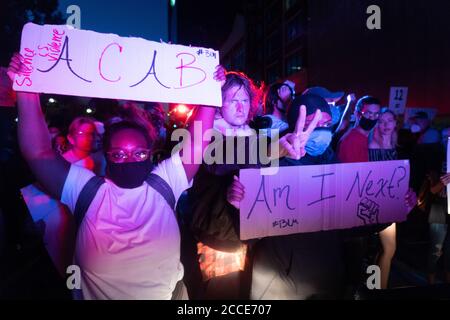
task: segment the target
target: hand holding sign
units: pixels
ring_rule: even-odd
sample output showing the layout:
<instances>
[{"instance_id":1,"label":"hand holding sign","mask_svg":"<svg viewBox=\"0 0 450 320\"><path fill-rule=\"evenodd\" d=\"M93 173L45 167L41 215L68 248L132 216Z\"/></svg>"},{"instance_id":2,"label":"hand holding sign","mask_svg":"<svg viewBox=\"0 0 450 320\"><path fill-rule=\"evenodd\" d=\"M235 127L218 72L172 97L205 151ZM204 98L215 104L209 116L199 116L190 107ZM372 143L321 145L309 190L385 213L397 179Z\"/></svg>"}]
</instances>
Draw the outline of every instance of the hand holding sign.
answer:
<instances>
[{"instance_id":1,"label":"hand holding sign","mask_svg":"<svg viewBox=\"0 0 450 320\"><path fill-rule=\"evenodd\" d=\"M321 111L318 109L315 113L314 117L312 121L306 130L304 130L305 126L306 116L306 108L303 104L300 108L299 115L296 124L294 132L287 134L280 139L280 157L286 156L294 159L298 160L303 157L306 153L305 147L308 140L312 132L314 131L322 117Z\"/></svg>"},{"instance_id":2,"label":"hand holding sign","mask_svg":"<svg viewBox=\"0 0 450 320\"><path fill-rule=\"evenodd\" d=\"M24 70L25 66L22 62L22 58L20 54L18 53L14 53L13 57L11 59L10 63L8 67L7 73L9 78L10 78L13 82L16 75L22 73Z\"/></svg>"},{"instance_id":3,"label":"hand holding sign","mask_svg":"<svg viewBox=\"0 0 450 320\"><path fill-rule=\"evenodd\" d=\"M415 192L410 188L409 188L405 196L405 202L407 209L408 213L409 212L416 206L417 202L417 196Z\"/></svg>"},{"instance_id":4,"label":"hand holding sign","mask_svg":"<svg viewBox=\"0 0 450 320\"><path fill-rule=\"evenodd\" d=\"M450 173L446 174L440 177L440 180L443 185L446 186L450 183Z\"/></svg>"},{"instance_id":5,"label":"hand holding sign","mask_svg":"<svg viewBox=\"0 0 450 320\"><path fill-rule=\"evenodd\" d=\"M240 182L238 177L234 176L234 180L231 185L228 189L227 192L227 201L237 209L239 209L240 205L240 202L244 199L245 193L245 188Z\"/></svg>"},{"instance_id":6,"label":"hand holding sign","mask_svg":"<svg viewBox=\"0 0 450 320\"><path fill-rule=\"evenodd\" d=\"M214 73L214 77L213 75L214 80L219 81L220 81L221 85L222 88L226 81L226 70L223 66L219 65L217 67L216 65L216 70Z\"/></svg>"}]
</instances>

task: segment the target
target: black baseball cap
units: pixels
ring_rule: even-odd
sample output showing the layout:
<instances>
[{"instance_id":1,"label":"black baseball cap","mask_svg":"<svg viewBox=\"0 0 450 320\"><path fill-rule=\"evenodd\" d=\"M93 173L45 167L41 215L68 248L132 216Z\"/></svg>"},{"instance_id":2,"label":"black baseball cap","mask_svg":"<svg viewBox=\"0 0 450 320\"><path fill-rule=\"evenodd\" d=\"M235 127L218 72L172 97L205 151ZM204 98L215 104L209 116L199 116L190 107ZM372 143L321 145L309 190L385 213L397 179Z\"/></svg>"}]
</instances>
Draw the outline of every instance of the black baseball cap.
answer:
<instances>
[{"instance_id":1,"label":"black baseball cap","mask_svg":"<svg viewBox=\"0 0 450 320\"><path fill-rule=\"evenodd\" d=\"M292 102L288 110L287 115L287 121L289 125L289 129L291 130L295 129L295 126L298 118L300 107L301 105L305 105L306 109L306 114L307 116L315 113L318 108L322 112L328 113L331 117L331 111L330 107L324 98L320 96L313 94L303 94L300 96L295 98Z\"/></svg>"}]
</instances>

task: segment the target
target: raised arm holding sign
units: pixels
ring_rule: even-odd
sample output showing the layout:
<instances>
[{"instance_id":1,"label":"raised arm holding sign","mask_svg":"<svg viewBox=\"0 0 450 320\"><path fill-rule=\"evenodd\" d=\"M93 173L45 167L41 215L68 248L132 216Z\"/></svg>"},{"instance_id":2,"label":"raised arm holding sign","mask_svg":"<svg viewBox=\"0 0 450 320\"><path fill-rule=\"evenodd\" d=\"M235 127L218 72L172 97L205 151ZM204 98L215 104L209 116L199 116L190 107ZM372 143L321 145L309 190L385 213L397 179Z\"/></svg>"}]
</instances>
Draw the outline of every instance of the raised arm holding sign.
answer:
<instances>
[{"instance_id":1,"label":"raised arm holding sign","mask_svg":"<svg viewBox=\"0 0 450 320\"><path fill-rule=\"evenodd\" d=\"M170 299L173 295L173 285L182 278L183 269L179 261L179 231L173 207L183 191L188 188L189 184L199 167L197 163L188 161L184 162L177 153L153 168L150 157L153 143L150 135L144 126L126 120L110 125L105 132L105 151L107 162L107 180L95 175L90 171L67 162L52 149L48 130L40 104L39 94L17 91L19 123L18 128L19 143L22 152L37 180L51 196L68 206L79 222L78 238L82 239L77 244L75 258L82 257L75 262L83 271L83 283L90 283L85 286L79 285L69 288L82 289L83 299ZM210 107L200 107L194 113L193 120L201 123L201 136L212 127L215 109ZM24 57L16 53L12 59L7 73L13 79L25 74L29 71ZM194 158L201 157L208 142L195 139L193 133L187 147ZM92 194L84 212L78 215L79 201L84 205L86 201L84 190L91 190L92 182L99 186ZM150 186L148 181L151 176L158 176L160 190L155 186ZM223 80L224 74L223 68L218 68L215 78L219 81ZM82 232L88 223L94 228L89 233ZM173 202L161 200L161 194L167 195ZM109 264L113 267L104 269L100 266ZM92 257L101 263L92 264ZM110 226L119 231L111 233ZM97 220L95 216L101 216L101 221ZM162 250L160 243L165 243ZM147 266L143 271L142 264Z\"/></svg>"},{"instance_id":2,"label":"raised arm holding sign","mask_svg":"<svg viewBox=\"0 0 450 320\"><path fill-rule=\"evenodd\" d=\"M40 105L39 94L23 92L17 92L19 115L19 128L18 133L21 150L29 164L38 181L40 181L52 196L58 199L60 198L63 186L69 169L69 165L63 158L59 157L51 147L50 137L46 123ZM204 133L212 127L213 122L214 108L200 107L195 113L194 121L199 121L203 123L201 127ZM16 53L11 61L8 71L8 74L13 80L17 75L26 73L27 68L24 57ZM194 143L194 135L192 131L192 143L187 144L193 149L191 153L195 159L201 156L208 142L201 140L202 146L200 149ZM199 164L189 161L184 164L188 180L191 180L198 170ZM215 76L218 81L222 81L225 75L224 69L220 67L216 71Z\"/></svg>"}]
</instances>

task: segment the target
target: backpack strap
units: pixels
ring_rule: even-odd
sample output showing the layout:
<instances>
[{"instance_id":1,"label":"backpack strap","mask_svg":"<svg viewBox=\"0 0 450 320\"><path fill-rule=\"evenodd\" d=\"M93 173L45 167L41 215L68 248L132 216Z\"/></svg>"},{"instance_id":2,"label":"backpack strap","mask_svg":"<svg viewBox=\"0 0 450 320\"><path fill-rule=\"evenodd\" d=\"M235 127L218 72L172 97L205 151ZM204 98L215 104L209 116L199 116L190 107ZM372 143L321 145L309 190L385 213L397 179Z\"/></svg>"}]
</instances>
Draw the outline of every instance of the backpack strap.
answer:
<instances>
[{"instance_id":1,"label":"backpack strap","mask_svg":"<svg viewBox=\"0 0 450 320\"><path fill-rule=\"evenodd\" d=\"M174 194L172 190L172 189L167 182L158 175L151 172L146 180L146 181L151 187L161 194L173 211L175 211L175 206L176 202Z\"/></svg>"},{"instance_id":2,"label":"backpack strap","mask_svg":"<svg viewBox=\"0 0 450 320\"><path fill-rule=\"evenodd\" d=\"M100 187L105 181L103 177L93 176L86 184L81 191L77 200L74 213L75 220L77 228L79 228L90 205L97 192Z\"/></svg>"},{"instance_id":3,"label":"backpack strap","mask_svg":"<svg viewBox=\"0 0 450 320\"><path fill-rule=\"evenodd\" d=\"M97 176L93 176L86 184L81 191L76 203L74 214L77 228L79 228L90 205L97 192L101 185L105 182L104 178ZM154 173L150 173L146 181L154 190L161 194L172 210L175 212L175 207L176 201L172 189L164 179ZM179 219L177 215L177 222Z\"/></svg>"}]
</instances>

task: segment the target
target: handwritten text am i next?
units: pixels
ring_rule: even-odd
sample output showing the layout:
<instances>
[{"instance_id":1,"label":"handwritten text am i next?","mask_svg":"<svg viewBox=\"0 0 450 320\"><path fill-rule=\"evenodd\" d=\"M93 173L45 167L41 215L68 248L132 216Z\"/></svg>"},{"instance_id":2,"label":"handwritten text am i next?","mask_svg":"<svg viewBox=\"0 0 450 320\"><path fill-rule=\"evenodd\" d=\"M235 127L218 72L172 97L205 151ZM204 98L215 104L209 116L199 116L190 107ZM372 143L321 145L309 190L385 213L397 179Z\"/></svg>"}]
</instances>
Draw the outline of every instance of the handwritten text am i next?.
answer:
<instances>
[{"instance_id":1,"label":"handwritten text am i next?","mask_svg":"<svg viewBox=\"0 0 450 320\"><path fill-rule=\"evenodd\" d=\"M350 228L364 225L402 221L406 219L407 211L404 199L409 183L409 161L386 161L378 162L309 166L280 167L276 175L264 175L264 170L247 169L240 172L240 181L244 185L246 192L244 199L240 205L240 221L241 239L247 239L288 234Z\"/></svg>"}]
</instances>

